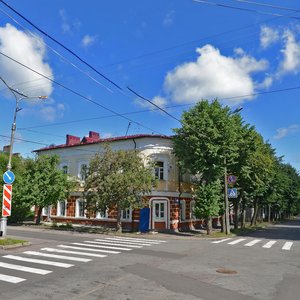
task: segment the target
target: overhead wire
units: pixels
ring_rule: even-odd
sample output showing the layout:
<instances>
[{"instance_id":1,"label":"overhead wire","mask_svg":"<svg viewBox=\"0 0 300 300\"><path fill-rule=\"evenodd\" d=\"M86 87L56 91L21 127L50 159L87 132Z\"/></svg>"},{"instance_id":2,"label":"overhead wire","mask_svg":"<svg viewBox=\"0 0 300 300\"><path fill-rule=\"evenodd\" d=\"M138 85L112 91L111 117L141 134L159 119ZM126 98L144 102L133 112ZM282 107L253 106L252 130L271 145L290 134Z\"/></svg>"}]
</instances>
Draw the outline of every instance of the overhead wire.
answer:
<instances>
[{"instance_id":1,"label":"overhead wire","mask_svg":"<svg viewBox=\"0 0 300 300\"><path fill-rule=\"evenodd\" d=\"M120 117L138 125L144 128L153 132L159 133L161 135L165 135L161 133L147 126L146 126L139 122L133 120L109 108L85 96L79 92L74 90L59 82L39 72L20 62L4 53L0 51L0 55L1 55L14 62L37 74L43 77L57 85L77 96L84 99L89 102L93 103L93 104L98 106L105 110L106 110Z\"/></svg>"},{"instance_id":2,"label":"overhead wire","mask_svg":"<svg viewBox=\"0 0 300 300\"><path fill-rule=\"evenodd\" d=\"M68 47L63 44L51 35L46 32L40 28L27 18L11 6L4 1L0 0L1 4L2 3L8 8L28 23L38 31L58 45L74 56L81 62L87 66L107 81L121 91L123 90L120 86L101 72L98 70Z\"/></svg>"},{"instance_id":3,"label":"overhead wire","mask_svg":"<svg viewBox=\"0 0 300 300\"><path fill-rule=\"evenodd\" d=\"M44 41L44 43L49 50L50 50L60 58L64 61L69 64L83 74L102 87L103 87L110 92L113 93L113 90L112 90L108 87L89 74L89 73L85 71L69 60L60 53L53 48ZM9 14L1 8L0 7L0 11L24 30L30 34L33 38L37 39L38 37L29 30L23 25L14 18Z\"/></svg>"},{"instance_id":4,"label":"overhead wire","mask_svg":"<svg viewBox=\"0 0 300 300\"><path fill-rule=\"evenodd\" d=\"M300 20L300 17L292 16L288 15L284 15L276 13L261 11L259 10L242 7L218 3L204 0L192 0L197 3L210 5L220 7L232 9L236 10L245 11L253 13L261 14L266 15L270 15L278 17L290 18L293 19ZM0 0L1 1L3 0Z\"/></svg>"},{"instance_id":5,"label":"overhead wire","mask_svg":"<svg viewBox=\"0 0 300 300\"><path fill-rule=\"evenodd\" d=\"M254 5L267 7L269 8L273 8L277 9L291 11L300 13L300 9L296 9L287 7L280 6L264 3L258 2L247 0L230 0L232 1L245 3Z\"/></svg>"}]
</instances>

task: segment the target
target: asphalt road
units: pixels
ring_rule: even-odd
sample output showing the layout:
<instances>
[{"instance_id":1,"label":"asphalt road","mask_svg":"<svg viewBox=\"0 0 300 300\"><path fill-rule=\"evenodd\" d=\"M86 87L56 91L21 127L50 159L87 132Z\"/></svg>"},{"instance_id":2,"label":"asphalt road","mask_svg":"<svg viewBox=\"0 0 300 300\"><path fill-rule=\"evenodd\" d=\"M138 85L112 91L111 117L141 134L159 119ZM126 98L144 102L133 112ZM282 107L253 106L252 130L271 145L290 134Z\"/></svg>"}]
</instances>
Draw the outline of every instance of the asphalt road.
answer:
<instances>
[{"instance_id":1,"label":"asphalt road","mask_svg":"<svg viewBox=\"0 0 300 300\"><path fill-rule=\"evenodd\" d=\"M33 245L9 250L0 250L0 299L26 300L61 299L198 299L210 300L225 299L231 300L262 299L282 300L297 299L300 292L300 219L292 221L250 234L221 240L213 240L164 234L132 235L130 241L127 237L112 241L113 235L83 234L32 229L21 227L8 227L8 235L29 240Z\"/></svg>"}]
</instances>

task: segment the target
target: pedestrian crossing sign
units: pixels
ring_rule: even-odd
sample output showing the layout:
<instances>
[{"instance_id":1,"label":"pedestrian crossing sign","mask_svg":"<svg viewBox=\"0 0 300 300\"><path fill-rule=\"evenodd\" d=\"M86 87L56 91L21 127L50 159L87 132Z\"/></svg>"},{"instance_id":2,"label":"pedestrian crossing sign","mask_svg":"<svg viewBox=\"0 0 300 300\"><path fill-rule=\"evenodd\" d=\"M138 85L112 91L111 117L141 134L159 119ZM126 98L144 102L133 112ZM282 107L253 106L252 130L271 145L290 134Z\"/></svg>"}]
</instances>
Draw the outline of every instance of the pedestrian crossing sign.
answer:
<instances>
[{"instance_id":1,"label":"pedestrian crossing sign","mask_svg":"<svg viewBox=\"0 0 300 300\"><path fill-rule=\"evenodd\" d=\"M229 188L228 191L228 198L237 198L237 188Z\"/></svg>"}]
</instances>

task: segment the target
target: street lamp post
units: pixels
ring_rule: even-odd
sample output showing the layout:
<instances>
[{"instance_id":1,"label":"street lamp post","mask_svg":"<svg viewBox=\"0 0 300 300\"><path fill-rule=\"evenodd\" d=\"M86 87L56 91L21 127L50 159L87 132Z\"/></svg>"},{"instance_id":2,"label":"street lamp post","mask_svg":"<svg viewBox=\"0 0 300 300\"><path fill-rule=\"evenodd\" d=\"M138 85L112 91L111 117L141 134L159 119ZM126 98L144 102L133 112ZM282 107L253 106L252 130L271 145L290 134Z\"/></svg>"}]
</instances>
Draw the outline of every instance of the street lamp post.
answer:
<instances>
[{"instance_id":1,"label":"street lamp post","mask_svg":"<svg viewBox=\"0 0 300 300\"><path fill-rule=\"evenodd\" d=\"M47 96L28 96L14 89L8 85L4 79L0 76L0 80L3 82L13 95L15 98L15 108L12 126L11 129L10 145L9 150L9 158L7 166L7 169L9 172L12 168L12 164L11 166L12 161L13 149L15 130L16 132L16 124L17 114L21 109L19 106L20 101L26 99L47 99ZM3 237L6 236L7 232L7 218L6 216L2 216L1 221L0 232Z\"/></svg>"}]
</instances>

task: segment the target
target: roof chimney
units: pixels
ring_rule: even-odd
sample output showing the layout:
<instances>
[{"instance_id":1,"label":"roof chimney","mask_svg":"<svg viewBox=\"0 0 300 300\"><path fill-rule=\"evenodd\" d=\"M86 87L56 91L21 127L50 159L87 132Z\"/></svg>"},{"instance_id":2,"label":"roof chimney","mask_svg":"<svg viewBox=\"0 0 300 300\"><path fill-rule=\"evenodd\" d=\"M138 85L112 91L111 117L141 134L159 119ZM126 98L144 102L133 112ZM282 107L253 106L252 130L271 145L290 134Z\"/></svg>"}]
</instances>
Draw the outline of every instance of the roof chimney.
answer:
<instances>
[{"instance_id":1,"label":"roof chimney","mask_svg":"<svg viewBox=\"0 0 300 300\"><path fill-rule=\"evenodd\" d=\"M78 144L80 144L80 137L74 136L72 135L68 135L67 133L66 138L66 145L68 146Z\"/></svg>"},{"instance_id":2,"label":"roof chimney","mask_svg":"<svg viewBox=\"0 0 300 300\"><path fill-rule=\"evenodd\" d=\"M89 131L89 136L92 140L93 138L93 141L97 141L100 140L100 134L97 132Z\"/></svg>"}]
</instances>

